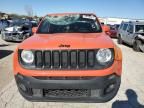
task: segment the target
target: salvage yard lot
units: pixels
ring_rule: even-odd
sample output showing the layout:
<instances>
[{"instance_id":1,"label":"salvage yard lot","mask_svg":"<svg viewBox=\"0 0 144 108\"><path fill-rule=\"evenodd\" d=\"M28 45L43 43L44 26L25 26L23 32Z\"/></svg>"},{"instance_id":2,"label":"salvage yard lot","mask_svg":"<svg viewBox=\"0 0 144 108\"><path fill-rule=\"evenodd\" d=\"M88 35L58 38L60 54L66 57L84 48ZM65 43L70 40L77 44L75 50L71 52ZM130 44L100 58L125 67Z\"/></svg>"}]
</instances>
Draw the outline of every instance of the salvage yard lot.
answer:
<instances>
[{"instance_id":1,"label":"salvage yard lot","mask_svg":"<svg viewBox=\"0 0 144 108\"><path fill-rule=\"evenodd\" d=\"M121 48L123 53L123 68L122 81L120 89L118 93L114 99L106 103L78 103L50 102L30 102L24 99L19 93L16 86L13 75L12 64L12 58L13 52L18 44L19 43L6 42L0 39L0 108L144 108L144 53L138 52L138 53L133 51L130 47L124 45L120 45ZM113 39L115 43L116 43L116 39Z\"/></svg>"}]
</instances>

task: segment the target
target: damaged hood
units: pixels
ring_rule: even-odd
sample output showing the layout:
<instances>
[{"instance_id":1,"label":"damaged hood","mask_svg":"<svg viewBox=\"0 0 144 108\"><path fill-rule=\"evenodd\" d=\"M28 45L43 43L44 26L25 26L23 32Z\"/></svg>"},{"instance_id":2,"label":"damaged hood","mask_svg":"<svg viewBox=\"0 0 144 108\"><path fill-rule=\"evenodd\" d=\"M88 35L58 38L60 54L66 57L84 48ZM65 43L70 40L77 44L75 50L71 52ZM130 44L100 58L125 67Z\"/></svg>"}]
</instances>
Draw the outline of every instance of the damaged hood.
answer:
<instances>
[{"instance_id":1,"label":"damaged hood","mask_svg":"<svg viewBox=\"0 0 144 108\"><path fill-rule=\"evenodd\" d=\"M14 27L9 27L5 28L6 31L13 32L20 31L18 30L22 27L18 26L12 26Z\"/></svg>"}]
</instances>

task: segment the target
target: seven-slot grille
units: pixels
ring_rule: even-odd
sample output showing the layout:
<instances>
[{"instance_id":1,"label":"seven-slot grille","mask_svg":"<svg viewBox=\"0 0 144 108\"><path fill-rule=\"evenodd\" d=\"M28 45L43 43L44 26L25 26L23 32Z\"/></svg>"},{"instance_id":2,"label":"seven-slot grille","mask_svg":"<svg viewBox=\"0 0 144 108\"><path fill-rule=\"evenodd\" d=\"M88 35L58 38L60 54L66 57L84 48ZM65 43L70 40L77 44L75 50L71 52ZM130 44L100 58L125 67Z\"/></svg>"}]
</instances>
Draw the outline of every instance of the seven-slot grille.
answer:
<instances>
[{"instance_id":1,"label":"seven-slot grille","mask_svg":"<svg viewBox=\"0 0 144 108\"><path fill-rule=\"evenodd\" d=\"M33 63L31 64L27 64L22 61L22 59L21 58L21 63L25 68L32 69L52 69L57 70L62 69L60 70L68 69L72 70L81 69L103 69L108 67L112 65L113 61L113 59L110 63L103 65L102 65L98 62L96 58L96 54L98 50L99 49L94 49L87 50L82 49L78 50L34 50L33 53L35 57L35 59ZM112 48L111 51L113 52Z\"/></svg>"},{"instance_id":2,"label":"seven-slot grille","mask_svg":"<svg viewBox=\"0 0 144 108\"><path fill-rule=\"evenodd\" d=\"M56 51L35 51L35 66L38 68L56 69L70 69L68 68L72 69L85 68L92 68L94 67L96 62L95 57L95 55L96 51L94 50L66 50L68 51L64 50L60 51L58 50L54 50Z\"/></svg>"}]
</instances>

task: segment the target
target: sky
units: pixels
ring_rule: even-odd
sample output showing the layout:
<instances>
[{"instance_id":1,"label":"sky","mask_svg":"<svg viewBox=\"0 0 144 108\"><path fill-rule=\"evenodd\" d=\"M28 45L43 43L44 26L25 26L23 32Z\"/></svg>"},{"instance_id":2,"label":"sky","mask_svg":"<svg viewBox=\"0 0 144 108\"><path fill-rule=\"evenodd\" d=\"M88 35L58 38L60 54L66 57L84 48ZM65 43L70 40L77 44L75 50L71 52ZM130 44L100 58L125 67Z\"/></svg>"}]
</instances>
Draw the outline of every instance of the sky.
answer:
<instances>
[{"instance_id":1,"label":"sky","mask_svg":"<svg viewBox=\"0 0 144 108\"><path fill-rule=\"evenodd\" d=\"M49 13L54 13L73 12L90 12L94 13L99 17L112 17L129 18L140 19L144 19L144 0L0 0L0 10L1 12L14 13L27 15L25 8L28 7L32 7L33 11L34 14L38 16L44 16Z\"/></svg>"}]
</instances>

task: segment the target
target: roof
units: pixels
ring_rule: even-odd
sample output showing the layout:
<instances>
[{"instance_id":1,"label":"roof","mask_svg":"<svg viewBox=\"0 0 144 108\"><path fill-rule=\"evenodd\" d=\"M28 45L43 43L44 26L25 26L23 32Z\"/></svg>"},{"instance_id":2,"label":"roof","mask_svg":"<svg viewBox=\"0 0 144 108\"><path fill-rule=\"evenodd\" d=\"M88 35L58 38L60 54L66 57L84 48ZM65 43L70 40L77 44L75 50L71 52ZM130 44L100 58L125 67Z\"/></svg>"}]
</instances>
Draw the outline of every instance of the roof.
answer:
<instances>
[{"instance_id":1,"label":"roof","mask_svg":"<svg viewBox=\"0 0 144 108\"><path fill-rule=\"evenodd\" d=\"M139 25L143 24L144 26L144 21L131 21L127 22L123 21L122 23L131 23L137 25Z\"/></svg>"},{"instance_id":2,"label":"roof","mask_svg":"<svg viewBox=\"0 0 144 108\"><path fill-rule=\"evenodd\" d=\"M97 16L93 13L54 13L50 14L46 14L52 16L59 15L57 16L69 15L82 14L92 15Z\"/></svg>"}]
</instances>

